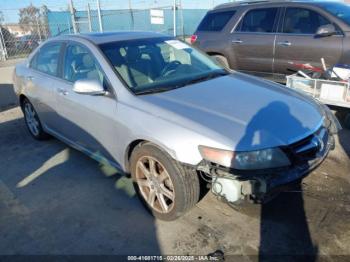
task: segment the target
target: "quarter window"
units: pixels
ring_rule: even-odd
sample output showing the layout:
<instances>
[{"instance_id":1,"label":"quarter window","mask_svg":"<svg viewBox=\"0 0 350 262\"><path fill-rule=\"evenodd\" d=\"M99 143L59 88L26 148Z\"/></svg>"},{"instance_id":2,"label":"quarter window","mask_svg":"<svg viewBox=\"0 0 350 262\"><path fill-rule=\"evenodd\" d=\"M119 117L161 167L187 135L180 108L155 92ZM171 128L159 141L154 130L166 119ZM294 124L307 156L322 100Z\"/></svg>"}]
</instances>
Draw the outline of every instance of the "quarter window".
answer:
<instances>
[{"instance_id":1,"label":"quarter window","mask_svg":"<svg viewBox=\"0 0 350 262\"><path fill-rule=\"evenodd\" d=\"M277 8L267 8L263 9L258 9L250 11L245 15L242 21L238 31L245 32L255 32L272 33L274 30L275 21L277 16L278 10Z\"/></svg>"},{"instance_id":2,"label":"quarter window","mask_svg":"<svg viewBox=\"0 0 350 262\"><path fill-rule=\"evenodd\" d=\"M287 8L284 21L283 29L283 33L300 34L315 34L320 26L324 25L331 24L329 21L315 11L310 10L302 8Z\"/></svg>"},{"instance_id":3,"label":"quarter window","mask_svg":"<svg viewBox=\"0 0 350 262\"><path fill-rule=\"evenodd\" d=\"M42 47L31 61L31 67L37 70L50 75L57 76L58 70L58 62L60 55L61 45L62 47L61 43L57 43L53 44L48 44Z\"/></svg>"},{"instance_id":4,"label":"quarter window","mask_svg":"<svg viewBox=\"0 0 350 262\"><path fill-rule=\"evenodd\" d=\"M219 12L211 13L207 14L200 24L198 28L198 31L221 31L226 25L235 13L237 11L231 10L233 11Z\"/></svg>"},{"instance_id":5,"label":"quarter window","mask_svg":"<svg viewBox=\"0 0 350 262\"><path fill-rule=\"evenodd\" d=\"M104 86L106 79L104 74L100 66L96 60L93 56L88 50L88 49L80 45L72 44L67 47L65 57L63 77L67 80L74 83L78 80L87 79L94 80L98 80Z\"/></svg>"}]
</instances>

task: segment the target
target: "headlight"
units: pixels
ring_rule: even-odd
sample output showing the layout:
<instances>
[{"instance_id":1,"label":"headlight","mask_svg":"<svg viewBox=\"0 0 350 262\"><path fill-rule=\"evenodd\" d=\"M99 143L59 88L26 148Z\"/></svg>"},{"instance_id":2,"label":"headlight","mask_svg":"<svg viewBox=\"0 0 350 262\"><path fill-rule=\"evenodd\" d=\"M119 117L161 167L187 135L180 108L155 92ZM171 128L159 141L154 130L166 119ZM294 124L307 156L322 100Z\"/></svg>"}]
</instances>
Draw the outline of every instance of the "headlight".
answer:
<instances>
[{"instance_id":1,"label":"headlight","mask_svg":"<svg viewBox=\"0 0 350 262\"><path fill-rule=\"evenodd\" d=\"M224 150L208 147L203 146L199 146L199 150L203 158L211 162L218 164L222 166L228 167L240 170L254 170L274 168L287 166L291 164L288 158L282 150L278 148L274 148L255 151L243 152L236 152Z\"/></svg>"}]
</instances>

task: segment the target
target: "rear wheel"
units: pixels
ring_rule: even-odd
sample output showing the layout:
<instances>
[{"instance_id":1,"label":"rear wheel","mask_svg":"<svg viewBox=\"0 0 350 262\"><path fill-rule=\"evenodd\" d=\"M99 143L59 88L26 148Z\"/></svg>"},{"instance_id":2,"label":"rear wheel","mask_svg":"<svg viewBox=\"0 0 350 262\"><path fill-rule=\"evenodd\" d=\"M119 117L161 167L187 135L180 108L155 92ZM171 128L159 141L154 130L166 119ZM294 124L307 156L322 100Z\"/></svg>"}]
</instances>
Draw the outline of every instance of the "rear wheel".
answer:
<instances>
[{"instance_id":1,"label":"rear wheel","mask_svg":"<svg viewBox=\"0 0 350 262\"><path fill-rule=\"evenodd\" d=\"M130 163L131 165L131 174L134 182L134 186L141 200L148 210L156 217L162 220L174 220L181 216L198 202L200 193L199 180L195 170L185 167L174 160L156 146L150 143L147 143L136 147L132 154Z\"/></svg>"},{"instance_id":2,"label":"rear wheel","mask_svg":"<svg viewBox=\"0 0 350 262\"><path fill-rule=\"evenodd\" d=\"M219 55L213 55L212 57L224 67L228 69L230 69L230 68L227 58L223 56Z\"/></svg>"},{"instance_id":3,"label":"rear wheel","mask_svg":"<svg viewBox=\"0 0 350 262\"><path fill-rule=\"evenodd\" d=\"M49 135L43 131L43 129L39 118L38 115L33 106L29 101L28 99L24 99L23 103L22 104L22 108L26 125L30 133L35 139L40 140L44 140L49 138Z\"/></svg>"}]
</instances>

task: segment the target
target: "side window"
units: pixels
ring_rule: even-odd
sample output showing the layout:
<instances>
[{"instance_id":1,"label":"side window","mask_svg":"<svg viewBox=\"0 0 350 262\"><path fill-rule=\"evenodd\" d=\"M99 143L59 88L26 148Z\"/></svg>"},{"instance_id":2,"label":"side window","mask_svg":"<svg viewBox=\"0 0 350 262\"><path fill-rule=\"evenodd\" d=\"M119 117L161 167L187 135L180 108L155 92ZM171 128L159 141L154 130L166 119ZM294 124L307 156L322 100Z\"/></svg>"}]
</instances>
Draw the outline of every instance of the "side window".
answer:
<instances>
[{"instance_id":1,"label":"side window","mask_svg":"<svg viewBox=\"0 0 350 262\"><path fill-rule=\"evenodd\" d=\"M324 25L331 24L329 21L315 11L310 10L302 8L287 8L284 21L283 28L283 33L298 34L315 34L320 26Z\"/></svg>"},{"instance_id":2,"label":"side window","mask_svg":"<svg viewBox=\"0 0 350 262\"><path fill-rule=\"evenodd\" d=\"M238 28L238 31L245 32L257 32L270 33L274 32L274 26L278 11L278 8L267 8L263 9L258 9L249 11L244 17L242 21L241 20L241 24Z\"/></svg>"},{"instance_id":3,"label":"side window","mask_svg":"<svg viewBox=\"0 0 350 262\"><path fill-rule=\"evenodd\" d=\"M84 79L97 80L103 85L105 86L106 82L106 78L100 66L96 60L93 56L88 50L88 49L80 45L76 44L71 44L67 46L65 55L64 64L63 77L64 79L73 83L78 80Z\"/></svg>"},{"instance_id":4,"label":"side window","mask_svg":"<svg viewBox=\"0 0 350 262\"><path fill-rule=\"evenodd\" d=\"M57 76L58 68L58 63L60 55L61 45L62 47L61 43L57 43L53 44L48 44L42 47L34 57L31 61L31 62L30 66L35 69L44 73L46 73L50 75Z\"/></svg>"},{"instance_id":5,"label":"side window","mask_svg":"<svg viewBox=\"0 0 350 262\"><path fill-rule=\"evenodd\" d=\"M212 13L208 13L204 18L200 24L198 28L198 31L221 31L226 25L236 12L235 10L231 10L233 11L218 12Z\"/></svg>"}]
</instances>

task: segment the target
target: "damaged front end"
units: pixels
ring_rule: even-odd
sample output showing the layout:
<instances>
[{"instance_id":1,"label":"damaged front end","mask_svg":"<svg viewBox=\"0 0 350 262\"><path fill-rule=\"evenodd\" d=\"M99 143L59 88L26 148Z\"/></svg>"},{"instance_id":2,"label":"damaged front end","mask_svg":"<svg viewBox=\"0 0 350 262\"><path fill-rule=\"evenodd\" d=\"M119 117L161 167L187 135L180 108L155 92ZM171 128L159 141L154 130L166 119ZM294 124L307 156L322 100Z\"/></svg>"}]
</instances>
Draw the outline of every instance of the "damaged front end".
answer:
<instances>
[{"instance_id":1,"label":"damaged front end","mask_svg":"<svg viewBox=\"0 0 350 262\"><path fill-rule=\"evenodd\" d=\"M241 170L230 167L230 169L218 163L218 161L213 162L205 159L196 168L210 178L211 190L213 193L231 204L239 204L246 201L259 204L267 202L279 193L287 190L291 186L298 183L314 169L320 165L327 156L329 152L335 148L335 144L334 135L340 131L341 127L338 121L332 113L326 106L322 106L324 113L324 121L322 126L313 134L299 141L288 146L284 146L279 148L288 158L290 165L271 168L259 168L252 170Z\"/></svg>"}]
</instances>

